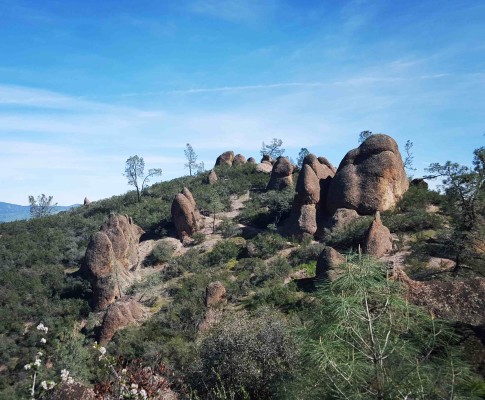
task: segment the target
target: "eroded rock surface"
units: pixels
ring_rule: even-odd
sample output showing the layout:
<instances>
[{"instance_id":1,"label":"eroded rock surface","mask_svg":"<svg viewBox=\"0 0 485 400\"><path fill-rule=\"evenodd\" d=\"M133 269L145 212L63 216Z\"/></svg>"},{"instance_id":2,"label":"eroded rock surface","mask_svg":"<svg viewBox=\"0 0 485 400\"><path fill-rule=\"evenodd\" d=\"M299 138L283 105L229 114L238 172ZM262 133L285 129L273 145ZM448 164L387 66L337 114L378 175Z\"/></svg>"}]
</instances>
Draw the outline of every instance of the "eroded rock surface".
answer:
<instances>
[{"instance_id":1,"label":"eroded rock surface","mask_svg":"<svg viewBox=\"0 0 485 400\"><path fill-rule=\"evenodd\" d=\"M99 340L101 344L105 344L110 341L116 332L120 329L129 326L142 319L144 315L143 307L133 299L126 300L120 300L110 306L105 314L101 328Z\"/></svg>"},{"instance_id":2,"label":"eroded rock surface","mask_svg":"<svg viewBox=\"0 0 485 400\"><path fill-rule=\"evenodd\" d=\"M224 166L231 167L233 164L235 156L233 151L226 151L219 156L217 157L215 165L218 166Z\"/></svg>"},{"instance_id":3,"label":"eroded rock surface","mask_svg":"<svg viewBox=\"0 0 485 400\"><path fill-rule=\"evenodd\" d=\"M127 280L130 269L135 267L138 263L138 243L143 230L134 223L130 217L123 215L111 215L106 223L101 226L100 231L93 235L87 248L83 264L81 269L84 275L90 280L93 292L92 304L95 309L104 309L122 295L122 290Z\"/></svg>"},{"instance_id":4,"label":"eroded rock surface","mask_svg":"<svg viewBox=\"0 0 485 400\"><path fill-rule=\"evenodd\" d=\"M207 182L209 185L213 185L217 182L218 178L216 172L212 169L208 175L207 178Z\"/></svg>"},{"instance_id":5,"label":"eroded rock surface","mask_svg":"<svg viewBox=\"0 0 485 400\"><path fill-rule=\"evenodd\" d=\"M293 167L291 163L287 157L281 157L278 157L272 169L271 174L270 180L267 186L267 190L283 190L289 187L293 187Z\"/></svg>"},{"instance_id":6,"label":"eroded rock surface","mask_svg":"<svg viewBox=\"0 0 485 400\"><path fill-rule=\"evenodd\" d=\"M203 319L199 325L199 330L202 331L207 330L219 321L222 315L223 309L227 304L227 299L226 290L222 283L218 281L209 284L206 289L205 303L206 307L206 311Z\"/></svg>"},{"instance_id":7,"label":"eroded rock surface","mask_svg":"<svg viewBox=\"0 0 485 400\"><path fill-rule=\"evenodd\" d=\"M201 215L198 210L194 199L190 191L185 186L181 193L177 194L174 199L172 204L171 211L172 219L176 229L178 237L182 241L188 237L190 237L200 229L202 221Z\"/></svg>"},{"instance_id":8,"label":"eroded rock surface","mask_svg":"<svg viewBox=\"0 0 485 400\"><path fill-rule=\"evenodd\" d=\"M364 252L377 258L379 258L392 251L392 237L390 232L388 228L384 226L381 220L379 211L376 211L375 218L366 234L366 237L364 243Z\"/></svg>"},{"instance_id":9,"label":"eroded rock surface","mask_svg":"<svg viewBox=\"0 0 485 400\"><path fill-rule=\"evenodd\" d=\"M332 280L336 279L339 275L339 267L346 262L345 256L341 254L337 251L331 247L327 246L321 253L317 261L316 272L316 278L320 280Z\"/></svg>"},{"instance_id":10,"label":"eroded rock surface","mask_svg":"<svg viewBox=\"0 0 485 400\"><path fill-rule=\"evenodd\" d=\"M234 158L234 160L232 164L234 166L242 165L247 163L246 158L241 154L237 154Z\"/></svg>"},{"instance_id":11,"label":"eroded rock surface","mask_svg":"<svg viewBox=\"0 0 485 400\"><path fill-rule=\"evenodd\" d=\"M340 164L336 173L330 185L327 200L327 207L331 214L339 208L355 209L360 215L371 215L378 211L384 211L392 208L407 190L409 186L402 159L396 142L389 136L382 134L374 134L364 141L359 147L348 152Z\"/></svg>"}]
</instances>

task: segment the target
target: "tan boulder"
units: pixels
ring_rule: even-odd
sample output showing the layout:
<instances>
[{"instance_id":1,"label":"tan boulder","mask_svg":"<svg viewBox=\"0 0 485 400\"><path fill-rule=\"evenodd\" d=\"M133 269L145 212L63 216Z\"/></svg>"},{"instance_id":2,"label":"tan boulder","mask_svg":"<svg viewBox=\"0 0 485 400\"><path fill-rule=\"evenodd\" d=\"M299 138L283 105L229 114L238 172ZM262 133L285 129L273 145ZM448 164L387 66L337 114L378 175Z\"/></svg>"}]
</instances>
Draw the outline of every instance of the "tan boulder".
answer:
<instances>
[{"instance_id":1,"label":"tan boulder","mask_svg":"<svg viewBox=\"0 0 485 400\"><path fill-rule=\"evenodd\" d=\"M216 172L212 169L208 175L207 178L207 182L209 185L213 185L217 182L218 178Z\"/></svg>"},{"instance_id":2,"label":"tan boulder","mask_svg":"<svg viewBox=\"0 0 485 400\"><path fill-rule=\"evenodd\" d=\"M379 211L377 211L374 220L366 234L366 237L364 243L364 252L377 258L379 258L392 251L392 237L390 232L388 228L382 224Z\"/></svg>"},{"instance_id":3,"label":"tan boulder","mask_svg":"<svg viewBox=\"0 0 485 400\"><path fill-rule=\"evenodd\" d=\"M242 165L247 163L246 159L243 155L239 154L237 154L234 158L234 160L232 164L234 166Z\"/></svg>"},{"instance_id":4,"label":"tan boulder","mask_svg":"<svg viewBox=\"0 0 485 400\"><path fill-rule=\"evenodd\" d=\"M316 278L319 280L335 280L340 274L339 267L346 262L346 257L341 254L331 247L327 246L321 253L317 261L316 272Z\"/></svg>"},{"instance_id":5,"label":"tan boulder","mask_svg":"<svg viewBox=\"0 0 485 400\"><path fill-rule=\"evenodd\" d=\"M92 304L95 309L104 309L122 295L122 290L128 279L130 269L136 267L138 260L138 243L143 230L133 223L132 219L124 215L111 215L106 223L101 226L100 231L93 235L88 245L81 270L84 275L90 280L93 292Z\"/></svg>"},{"instance_id":6,"label":"tan boulder","mask_svg":"<svg viewBox=\"0 0 485 400\"><path fill-rule=\"evenodd\" d=\"M360 217L356 211L350 209L340 208L335 211L333 215L326 219L325 224L325 228L331 231L337 231L343 229L351 222L359 218Z\"/></svg>"},{"instance_id":7,"label":"tan boulder","mask_svg":"<svg viewBox=\"0 0 485 400\"><path fill-rule=\"evenodd\" d=\"M255 159L253 157L249 157L247 161L248 164L255 164L253 165L257 164Z\"/></svg>"},{"instance_id":8,"label":"tan boulder","mask_svg":"<svg viewBox=\"0 0 485 400\"><path fill-rule=\"evenodd\" d=\"M109 342L118 330L133 324L140 320L144 317L144 311L141 305L133 299L127 300L120 300L110 306L105 315L102 324L99 339L100 343L104 345Z\"/></svg>"},{"instance_id":9,"label":"tan boulder","mask_svg":"<svg viewBox=\"0 0 485 400\"><path fill-rule=\"evenodd\" d=\"M382 134L374 134L367 139L356 149L349 151L340 164L329 188L327 200L327 207L331 214L338 208L354 209L361 215L372 214L376 211L384 211L392 208L407 190L409 186L402 159L396 142L389 136Z\"/></svg>"},{"instance_id":10,"label":"tan boulder","mask_svg":"<svg viewBox=\"0 0 485 400\"><path fill-rule=\"evenodd\" d=\"M176 229L178 237L182 241L188 237L190 237L200 229L202 220L194 199L190 191L185 186L181 193L177 194L174 199L172 204L171 211L172 219Z\"/></svg>"},{"instance_id":11,"label":"tan boulder","mask_svg":"<svg viewBox=\"0 0 485 400\"><path fill-rule=\"evenodd\" d=\"M269 161L265 161L256 165L256 172L264 173L267 174L271 174L272 168L273 170L273 166Z\"/></svg>"},{"instance_id":12,"label":"tan boulder","mask_svg":"<svg viewBox=\"0 0 485 400\"><path fill-rule=\"evenodd\" d=\"M199 330L202 331L207 330L219 321L222 315L224 307L227 305L227 299L226 290L222 283L218 281L209 284L206 289L205 303L206 307L206 311L203 319L199 325Z\"/></svg>"},{"instance_id":13,"label":"tan boulder","mask_svg":"<svg viewBox=\"0 0 485 400\"><path fill-rule=\"evenodd\" d=\"M216 159L215 167L216 166L225 166L230 167L233 165L234 157L234 152L232 151L227 151L223 153Z\"/></svg>"},{"instance_id":14,"label":"tan boulder","mask_svg":"<svg viewBox=\"0 0 485 400\"><path fill-rule=\"evenodd\" d=\"M289 187L293 187L293 167L291 163L287 157L281 157L278 157L272 169L270 180L267 186L267 190L283 190Z\"/></svg>"}]
</instances>

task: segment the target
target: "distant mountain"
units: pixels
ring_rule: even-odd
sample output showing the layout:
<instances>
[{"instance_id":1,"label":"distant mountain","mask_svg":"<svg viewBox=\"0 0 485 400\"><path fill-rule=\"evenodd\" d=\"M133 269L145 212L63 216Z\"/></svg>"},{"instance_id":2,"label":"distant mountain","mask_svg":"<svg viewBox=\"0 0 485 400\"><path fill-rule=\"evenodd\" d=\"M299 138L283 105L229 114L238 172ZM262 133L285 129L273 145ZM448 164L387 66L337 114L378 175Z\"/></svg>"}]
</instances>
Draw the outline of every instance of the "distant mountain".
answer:
<instances>
[{"instance_id":1,"label":"distant mountain","mask_svg":"<svg viewBox=\"0 0 485 400\"><path fill-rule=\"evenodd\" d=\"M25 206L8 203L0 202L0 222L9 222L17 220L24 220L30 218L30 206ZM54 213L68 210L74 207L80 206L77 204L69 206L54 206Z\"/></svg>"}]
</instances>

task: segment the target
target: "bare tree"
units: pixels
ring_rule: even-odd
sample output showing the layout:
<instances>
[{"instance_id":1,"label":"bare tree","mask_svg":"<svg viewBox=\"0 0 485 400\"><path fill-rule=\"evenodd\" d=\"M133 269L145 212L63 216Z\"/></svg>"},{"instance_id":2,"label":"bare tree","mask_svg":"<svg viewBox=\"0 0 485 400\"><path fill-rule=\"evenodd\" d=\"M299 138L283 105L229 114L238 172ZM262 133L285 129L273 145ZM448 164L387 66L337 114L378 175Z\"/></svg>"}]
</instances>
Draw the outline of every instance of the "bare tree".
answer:
<instances>
[{"instance_id":1,"label":"bare tree","mask_svg":"<svg viewBox=\"0 0 485 400\"><path fill-rule=\"evenodd\" d=\"M368 130L367 130L360 132L359 137L359 143L363 143L366 139L372 135L373 135L373 132Z\"/></svg>"},{"instance_id":2,"label":"bare tree","mask_svg":"<svg viewBox=\"0 0 485 400\"><path fill-rule=\"evenodd\" d=\"M271 142L269 144L265 144L265 142L262 143L262 147L260 151L261 156L268 155L274 159L282 155L285 151L285 149L281 147L283 143L282 139L273 138Z\"/></svg>"},{"instance_id":3,"label":"bare tree","mask_svg":"<svg viewBox=\"0 0 485 400\"><path fill-rule=\"evenodd\" d=\"M136 190L137 194L137 199L139 203L141 200L141 194L146 188L148 184L151 177L156 176L162 176L162 169L158 168L154 169L149 169L148 173L149 174L145 175L144 170L145 164L143 158L136 155L130 157L126 160L124 176L128 178L128 184L134 186Z\"/></svg>"},{"instance_id":4,"label":"bare tree","mask_svg":"<svg viewBox=\"0 0 485 400\"><path fill-rule=\"evenodd\" d=\"M36 198L31 195L29 196L30 212L31 218L36 218L43 217L49 215L53 213L57 203L53 203L53 196L47 196L44 194L42 194Z\"/></svg>"},{"instance_id":5,"label":"bare tree","mask_svg":"<svg viewBox=\"0 0 485 400\"><path fill-rule=\"evenodd\" d=\"M404 162L404 166L406 170L411 171L416 171L416 168L413 167L414 157L413 153L412 152L413 142L409 140L406 141L405 148L406 156Z\"/></svg>"}]
</instances>

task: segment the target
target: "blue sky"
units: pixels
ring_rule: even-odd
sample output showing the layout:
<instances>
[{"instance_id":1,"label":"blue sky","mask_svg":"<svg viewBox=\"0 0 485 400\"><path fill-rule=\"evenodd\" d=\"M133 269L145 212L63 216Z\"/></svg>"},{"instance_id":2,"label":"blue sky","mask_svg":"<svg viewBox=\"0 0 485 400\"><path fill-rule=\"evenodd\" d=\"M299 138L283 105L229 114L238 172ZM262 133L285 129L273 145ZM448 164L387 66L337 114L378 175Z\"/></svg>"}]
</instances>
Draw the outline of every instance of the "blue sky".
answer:
<instances>
[{"instance_id":1,"label":"blue sky","mask_svg":"<svg viewBox=\"0 0 485 400\"><path fill-rule=\"evenodd\" d=\"M338 164L346 152L357 145L358 132L366 130L391 134L402 148L407 139L413 141L417 177L431 162L455 161L470 165L473 150L485 143L485 1L410 1L361 1L198 0L174 1L126 0L30 0L0 0L0 179L0 201L26 204L28 195L49 194L60 204L80 203L86 195L93 201L129 190L122 174L127 157L136 154L145 158L146 168L163 168L163 181L186 174L183 149L190 142L208 169L225 149L258 158L262 142L281 137L287 154L295 159L301 146Z\"/></svg>"}]
</instances>

